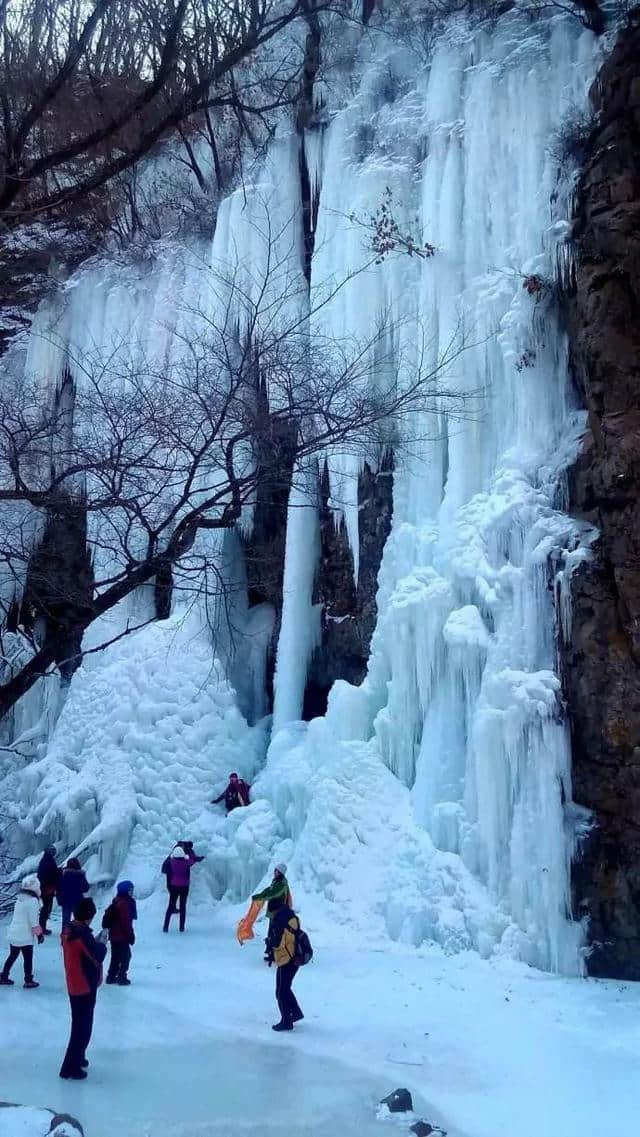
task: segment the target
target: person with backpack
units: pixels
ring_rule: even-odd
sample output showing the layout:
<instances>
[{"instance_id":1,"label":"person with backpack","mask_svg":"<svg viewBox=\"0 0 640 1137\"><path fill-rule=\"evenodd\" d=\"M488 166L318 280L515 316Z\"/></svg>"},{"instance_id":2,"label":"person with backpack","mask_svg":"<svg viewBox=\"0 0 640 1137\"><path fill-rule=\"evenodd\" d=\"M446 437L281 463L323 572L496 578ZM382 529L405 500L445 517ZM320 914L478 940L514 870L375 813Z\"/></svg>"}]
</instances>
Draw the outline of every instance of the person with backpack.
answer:
<instances>
[{"instance_id":1,"label":"person with backpack","mask_svg":"<svg viewBox=\"0 0 640 1137\"><path fill-rule=\"evenodd\" d=\"M39 922L40 899L40 885L36 874L30 874L24 878L15 902L12 919L8 929L9 953L0 974L0 985L13 985L14 981L10 979L10 972L19 955L23 955L24 981L24 988L31 989L39 987L39 983L33 979L33 954L34 942L43 943L44 935Z\"/></svg>"},{"instance_id":2,"label":"person with backpack","mask_svg":"<svg viewBox=\"0 0 640 1137\"><path fill-rule=\"evenodd\" d=\"M62 909L62 924L63 930L71 922L73 910L79 902L89 890L89 886L79 860L75 858L70 858L67 863L62 873L58 887L57 894L58 903Z\"/></svg>"},{"instance_id":3,"label":"person with backpack","mask_svg":"<svg viewBox=\"0 0 640 1137\"><path fill-rule=\"evenodd\" d=\"M166 876L167 887L169 894L169 901L165 915L163 927L163 932L168 933L171 916L177 912L179 906L179 929L181 933L185 931L187 901L190 885L190 875L192 866L196 863L202 862L205 857L196 855L191 841L183 841L177 843L169 856L163 862L162 871Z\"/></svg>"},{"instance_id":4,"label":"person with backpack","mask_svg":"<svg viewBox=\"0 0 640 1137\"><path fill-rule=\"evenodd\" d=\"M115 897L105 912L102 922L102 927L107 930L111 949L111 958L106 980L106 984L131 985L127 974L131 959L131 948L135 943L135 935L132 922L137 919L137 906L133 896L134 886L132 881L125 880L118 883Z\"/></svg>"},{"instance_id":5,"label":"person with backpack","mask_svg":"<svg viewBox=\"0 0 640 1137\"><path fill-rule=\"evenodd\" d=\"M91 1039L97 991L102 979L102 966L107 950L106 946L107 932L103 930L96 939L93 935L90 925L97 911L92 898L81 898L73 912L73 920L63 928L62 941L65 975L71 1010L71 1030L69 1042L59 1074L60 1078L77 1080L86 1078L87 1059L86 1050Z\"/></svg>"},{"instance_id":6,"label":"person with backpack","mask_svg":"<svg viewBox=\"0 0 640 1137\"><path fill-rule=\"evenodd\" d=\"M292 985L299 967L309 962L313 954L308 936L302 930L298 916L284 901L280 899L273 913L267 939L267 961L270 966L275 963L277 969L276 976L276 999L281 1017L280 1021L271 1028L276 1032L291 1031L295 1023L300 1021L305 1017L292 990Z\"/></svg>"},{"instance_id":7,"label":"person with backpack","mask_svg":"<svg viewBox=\"0 0 640 1137\"><path fill-rule=\"evenodd\" d=\"M249 805L250 799L250 786L243 780L239 778L237 772L232 772L229 776L229 780L227 786L219 796L212 800L212 804L219 804L224 800L227 814L239 807L244 807Z\"/></svg>"},{"instance_id":8,"label":"person with backpack","mask_svg":"<svg viewBox=\"0 0 640 1137\"><path fill-rule=\"evenodd\" d=\"M52 934L47 928L47 923L52 911L53 901L59 886L62 874L56 860L56 849L53 845L46 848L38 865L37 874L40 885L42 904L40 911L39 923L45 936Z\"/></svg>"}]
</instances>

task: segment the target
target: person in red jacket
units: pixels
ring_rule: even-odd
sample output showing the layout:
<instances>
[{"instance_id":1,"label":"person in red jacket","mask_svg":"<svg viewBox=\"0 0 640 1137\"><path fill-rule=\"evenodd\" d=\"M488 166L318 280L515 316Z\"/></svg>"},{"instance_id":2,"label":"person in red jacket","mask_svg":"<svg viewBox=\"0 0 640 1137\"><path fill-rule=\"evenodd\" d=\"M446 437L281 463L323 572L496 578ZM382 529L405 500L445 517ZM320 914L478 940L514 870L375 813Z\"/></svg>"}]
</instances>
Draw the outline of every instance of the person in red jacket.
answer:
<instances>
[{"instance_id":1,"label":"person in red jacket","mask_svg":"<svg viewBox=\"0 0 640 1137\"><path fill-rule=\"evenodd\" d=\"M106 931L94 939L90 925L96 913L95 903L89 898L83 898L77 904L73 912L73 920L63 930L61 937L66 981L71 1007L71 1030L69 1042L60 1071L60 1078L76 1080L86 1078L86 1050L91 1038L97 991L102 979L102 963L106 954Z\"/></svg>"},{"instance_id":2,"label":"person in red jacket","mask_svg":"<svg viewBox=\"0 0 640 1137\"><path fill-rule=\"evenodd\" d=\"M118 883L116 896L107 910L103 919L103 926L108 929L111 952L110 964L106 979L107 984L131 985L127 973L131 958L131 948L136 941L132 922L137 919L137 907L133 896L134 886L132 881L125 880Z\"/></svg>"}]
</instances>

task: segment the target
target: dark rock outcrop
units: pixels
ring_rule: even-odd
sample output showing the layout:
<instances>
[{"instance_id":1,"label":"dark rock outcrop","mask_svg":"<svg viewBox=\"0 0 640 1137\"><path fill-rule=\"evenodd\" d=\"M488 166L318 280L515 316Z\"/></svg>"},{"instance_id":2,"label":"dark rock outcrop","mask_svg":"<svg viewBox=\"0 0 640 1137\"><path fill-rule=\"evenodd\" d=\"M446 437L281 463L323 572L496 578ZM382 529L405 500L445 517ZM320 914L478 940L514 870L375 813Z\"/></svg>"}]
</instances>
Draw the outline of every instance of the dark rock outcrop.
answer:
<instances>
[{"instance_id":1,"label":"dark rock outcrop","mask_svg":"<svg viewBox=\"0 0 640 1137\"><path fill-rule=\"evenodd\" d=\"M590 972L595 975L640 979L640 11L632 13L590 94L598 116L578 193L575 235L578 251L574 294L567 305L575 370L589 415L589 431L581 454L570 476L570 508L595 523L601 535L591 558L575 572L572 581L573 623L570 641L563 649L564 686L571 720L573 755L573 791L575 800L593 812L594 825L574 870L575 912L589 916Z\"/></svg>"},{"instance_id":2,"label":"dark rock outcrop","mask_svg":"<svg viewBox=\"0 0 640 1137\"><path fill-rule=\"evenodd\" d=\"M5 1102L0 1102L0 1108L16 1114L15 1119L18 1128L27 1127L32 1133L34 1120L33 1116L34 1112L42 1114L42 1127L41 1131L42 1137L71 1137L72 1132L78 1137L84 1137L83 1127L78 1120L66 1113L60 1113L47 1108L39 1109L35 1107L26 1106Z\"/></svg>"},{"instance_id":3,"label":"dark rock outcrop","mask_svg":"<svg viewBox=\"0 0 640 1137\"><path fill-rule=\"evenodd\" d=\"M381 1104L386 1105L389 1111L393 1113L406 1112L413 1112L413 1106L412 1097L409 1090L405 1088L399 1088L381 1100Z\"/></svg>"},{"instance_id":4,"label":"dark rock outcrop","mask_svg":"<svg viewBox=\"0 0 640 1137\"><path fill-rule=\"evenodd\" d=\"M366 673L370 643L377 616L376 594L378 573L385 543L390 530L393 504L393 458L388 455L377 473L365 465L358 482L359 522L359 570L357 583L354 578L354 563L344 524L336 525L334 516L328 505L329 491L326 472L322 482L320 519L321 551L314 600L322 605L322 629L321 642L311 661L305 695L304 717L309 718L325 713L329 689L336 679L342 679L359 686Z\"/></svg>"}]
</instances>

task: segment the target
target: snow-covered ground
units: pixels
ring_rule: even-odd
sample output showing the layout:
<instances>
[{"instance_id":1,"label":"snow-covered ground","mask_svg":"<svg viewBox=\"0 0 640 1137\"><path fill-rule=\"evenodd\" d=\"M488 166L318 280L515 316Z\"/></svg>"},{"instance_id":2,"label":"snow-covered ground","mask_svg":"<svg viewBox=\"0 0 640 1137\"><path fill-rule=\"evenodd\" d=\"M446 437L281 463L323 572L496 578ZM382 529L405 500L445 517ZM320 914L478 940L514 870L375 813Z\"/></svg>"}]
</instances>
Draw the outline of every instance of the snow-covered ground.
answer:
<instances>
[{"instance_id":1,"label":"snow-covered ground","mask_svg":"<svg viewBox=\"0 0 640 1137\"><path fill-rule=\"evenodd\" d=\"M509 961L487 963L472 953L447 958L436 950L405 948L394 943L362 951L336 927L307 921L317 953L314 962L297 976L296 989L307 1018L290 1036L274 1036L273 972L263 966L260 937L240 950L233 936L238 909L202 903L194 907L185 936L161 934L161 893L142 905L129 989L108 987L100 990L88 1081L71 1085L57 1078L66 1039L68 1015L56 935L37 951L38 991L25 992L19 984L2 992L0 1011L3 1026L0 1099L65 1110L81 1120L89 1137L203 1137L210 1135L273 1134L360 1137L408 1132L409 1121L376 1120L378 1100L402 1084L412 1090L417 1115L448 1130L449 1137L585 1137L586 1133L626 1137L636 1131L640 1091L637 1062L640 1049L640 986L554 977ZM0 1135L9 1137L9 1120L0 1113Z\"/></svg>"}]
</instances>

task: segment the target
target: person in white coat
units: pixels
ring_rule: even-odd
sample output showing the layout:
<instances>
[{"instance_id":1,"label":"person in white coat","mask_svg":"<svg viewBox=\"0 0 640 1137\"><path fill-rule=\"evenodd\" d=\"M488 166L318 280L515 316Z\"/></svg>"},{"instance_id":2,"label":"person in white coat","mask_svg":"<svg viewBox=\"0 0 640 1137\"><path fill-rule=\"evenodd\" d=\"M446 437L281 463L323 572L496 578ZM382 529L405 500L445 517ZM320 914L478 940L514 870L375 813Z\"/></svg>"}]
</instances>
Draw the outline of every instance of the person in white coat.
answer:
<instances>
[{"instance_id":1,"label":"person in white coat","mask_svg":"<svg viewBox=\"0 0 640 1137\"><path fill-rule=\"evenodd\" d=\"M8 929L9 953L0 974L0 985L14 985L9 976L12 966L22 952L24 971L24 987L31 989L40 986L33 978L33 949L35 940L42 944L44 937L39 921L40 901L41 897L39 881L35 873L24 878L16 899L12 919Z\"/></svg>"}]
</instances>

